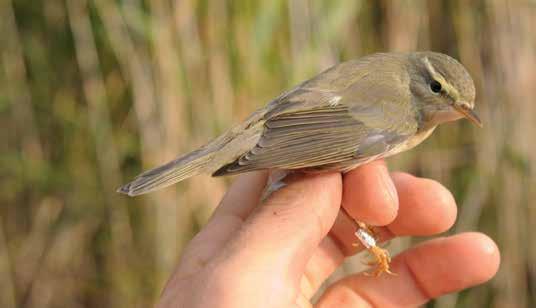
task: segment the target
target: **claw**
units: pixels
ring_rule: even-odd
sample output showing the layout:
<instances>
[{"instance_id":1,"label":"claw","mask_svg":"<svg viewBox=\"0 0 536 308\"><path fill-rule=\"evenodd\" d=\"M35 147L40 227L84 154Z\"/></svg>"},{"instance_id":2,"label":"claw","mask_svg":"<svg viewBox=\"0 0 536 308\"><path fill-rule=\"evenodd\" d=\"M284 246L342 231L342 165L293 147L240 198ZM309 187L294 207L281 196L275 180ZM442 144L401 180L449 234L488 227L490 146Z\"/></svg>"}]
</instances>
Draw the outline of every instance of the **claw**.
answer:
<instances>
[{"instance_id":1,"label":"claw","mask_svg":"<svg viewBox=\"0 0 536 308\"><path fill-rule=\"evenodd\" d=\"M379 247L377 244L377 238L376 233L372 231L372 229L364 224L365 223L358 222L359 227L355 234L355 235L359 240L362 245L373 255L375 259L370 262L365 263L370 266L375 266L375 269L368 273L366 273L367 275L380 276L383 272L393 275L397 275L390 271L390 265L391 259L390 255L388 251ZM352 244L353 246L357 246L357 244Z\"/></svg>"},{"instance_id":2,"label":"claw","mask_svg":"<svg viewBox=\"0 0 536 308\"><path fill-rule=\"evenodd\" d=\"M368 265L374 265L377 267L370 272L364 274L377 277L384 273L384 272L391 275L397 275L390 270L390 266L391 258L389 252L386 250L376 246L374 246L368 249L375 257L375 261L372 262Z\"/></svg>"}]
</instances>

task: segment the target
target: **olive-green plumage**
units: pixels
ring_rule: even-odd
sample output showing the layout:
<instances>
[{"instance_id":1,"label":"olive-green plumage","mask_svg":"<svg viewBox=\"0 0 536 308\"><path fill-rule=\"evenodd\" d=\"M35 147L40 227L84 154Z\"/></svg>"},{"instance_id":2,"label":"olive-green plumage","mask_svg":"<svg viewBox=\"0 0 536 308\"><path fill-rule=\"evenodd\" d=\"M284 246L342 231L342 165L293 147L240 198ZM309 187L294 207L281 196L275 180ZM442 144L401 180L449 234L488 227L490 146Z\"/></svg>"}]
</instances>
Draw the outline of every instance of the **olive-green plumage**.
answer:
<instances>
[{"instance_id":1,"label":"olive-green plumage","mask_svg":"<svg viewBox=\"0 0 536 308\"><path fill-rule=\"evenodd\" d=\"M475 94L473 81L463 66L451 57L433 52L417 52L413 53L381 53L338 64L276 98L265 107L256 111L245 121L203 147L166 164L139 175L134 181L122 187L117 191L133 196L145 193L170 185L199 173L208 173L217 176L266 169L321 171L346 171L375 159L389 156L411 148L423 141L438 124L466 117L481 126L480 121L473 111Z\"/></svg>"}]
</instances>

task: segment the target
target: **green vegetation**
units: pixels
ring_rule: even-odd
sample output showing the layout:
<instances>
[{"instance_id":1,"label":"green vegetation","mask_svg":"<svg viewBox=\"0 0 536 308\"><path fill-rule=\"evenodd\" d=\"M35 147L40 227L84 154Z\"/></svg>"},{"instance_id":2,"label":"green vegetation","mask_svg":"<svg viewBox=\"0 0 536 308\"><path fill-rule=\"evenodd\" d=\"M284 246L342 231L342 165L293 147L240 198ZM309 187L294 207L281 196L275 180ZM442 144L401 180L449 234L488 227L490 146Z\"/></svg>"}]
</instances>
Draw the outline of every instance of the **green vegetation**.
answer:
<instances>
[{"instance_id":1,"label":"green vegetation","mask_svg":"<svg viewBox=\"0 0 536 308\"><path fill-rule=\"evenodd\" d=\"M469 70L477 83L477 108L486 126L478 130L465 121L443 126L429 140L415 150L389 160L390 167L438 180L452 190L459 205L459 219L453 231L482 230L497 241L503 254L500 272L490 283L431 303L429 307L527 307L536 305L536 205L536 142L536 105L533 98L536 81L536 3L532 1L296 1L93 0L0 0L0 211L0 307L148 307L154 302L186 243L206 221L230 180L197 177L158 193L135 199L117 195L115 189L138 173L203 144L285 90L337 62L380 51L435 50L457 57ZM394 240L391 250L399 250L419 239ZM355 257L344 268L347 272L359 269L360 257Z\"/></svg>"}]
</instances>

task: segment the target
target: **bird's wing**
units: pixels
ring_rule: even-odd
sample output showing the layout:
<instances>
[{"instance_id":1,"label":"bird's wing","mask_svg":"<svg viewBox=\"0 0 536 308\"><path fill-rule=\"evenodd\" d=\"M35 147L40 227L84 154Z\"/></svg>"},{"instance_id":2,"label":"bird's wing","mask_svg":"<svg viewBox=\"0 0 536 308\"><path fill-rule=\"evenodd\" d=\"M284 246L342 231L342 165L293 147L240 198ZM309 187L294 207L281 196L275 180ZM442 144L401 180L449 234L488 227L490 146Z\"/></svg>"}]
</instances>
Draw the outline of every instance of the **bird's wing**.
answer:
<instances>
[{"instance_id":1,"label":"bird's wing","mask_svg":"<svg viewBox=\"0 0 536 308\"><path fill-rule=\"evenodd\" d=\"M409 93L402 93L396 90L387 82L379 82L364 75L358 82L359 87L350 86L336 92L324 90L318 87L309 88L304 84L293 91L284 95L269 105L269 109L264 116L264 130L256 146L232 162L222 167L212 175L217 176L263 169L299 169L319 167L353 161L358 161L380 156L404 142L416 132L418 127L415 109L411 103ZM372 100L366 94L365 90L380 93Z\"/></svg>"}]
</instances>

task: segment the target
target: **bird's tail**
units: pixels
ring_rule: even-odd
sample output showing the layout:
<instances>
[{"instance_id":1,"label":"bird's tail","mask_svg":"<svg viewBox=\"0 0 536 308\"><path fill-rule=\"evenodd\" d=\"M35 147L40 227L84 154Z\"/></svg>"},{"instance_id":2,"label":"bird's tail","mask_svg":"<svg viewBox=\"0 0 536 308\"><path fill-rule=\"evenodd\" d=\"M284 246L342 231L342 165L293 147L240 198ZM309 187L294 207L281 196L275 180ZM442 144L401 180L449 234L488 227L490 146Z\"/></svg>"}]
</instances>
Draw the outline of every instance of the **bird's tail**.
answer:
<instances>
[{"instance_id":1,"label":"bird's tail","mask_svg":"<svg viewBox=\"0 0 536 308\"><path fill-rule=\"evenodd\" d=\"M119 188L117 192L133 196L144 194L159 189L163 188L198 174L206 172L211 172L206 170L214 155L215 150L208 147L204 147L180 157L163 165L147 171L139 175L131 182Z\"/></svg>"},{"instance_id":2,"label":"bird's tail","mask_svg":"<svg viewBox=\"0 0 536 308\"><path fill-rule=\"evenodd\" d=\"M243 123L234 127L227 132L206 145L195 151L189 153L161 166L142 173L131 182L119 188L118 192L133 196L148 193L155 190L160 189L201 173L212 174L224 164L232 161L255 146L262 133L263 122L261 120L265 113L264 109L255 112Z\"/></svg>"}]
</instances>

